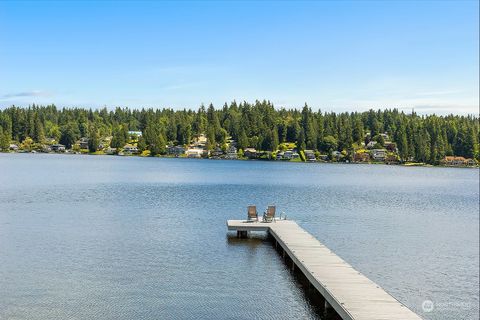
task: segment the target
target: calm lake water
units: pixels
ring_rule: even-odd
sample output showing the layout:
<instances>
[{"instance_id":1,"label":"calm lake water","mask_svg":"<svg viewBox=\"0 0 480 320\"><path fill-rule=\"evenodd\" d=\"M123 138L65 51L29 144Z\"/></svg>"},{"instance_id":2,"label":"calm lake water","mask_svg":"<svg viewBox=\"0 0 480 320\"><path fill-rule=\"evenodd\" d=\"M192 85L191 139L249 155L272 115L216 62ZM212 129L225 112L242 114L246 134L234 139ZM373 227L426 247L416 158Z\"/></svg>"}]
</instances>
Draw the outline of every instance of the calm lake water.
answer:
<instances>
[{"instance_id":1,"label":"calm lake water","mask_svg":"<svg viewBox=\"0 0 480 320\"><path fill-rule=\"evenodd\" d=\"M266 162L27 154L0 154L0 319L200 319L317 319L321 317L298 280L290 271L269 241L261 236L241 241L226 232L225 219L244 218L247 204L255 204L261 209L272 203L351 264L426 319L479 319L479 173L476 169L426 168L374 165L313 164ZM424 300L433 300L434 310L428 314L421 309Z\"/></svg>"}]
</instances>

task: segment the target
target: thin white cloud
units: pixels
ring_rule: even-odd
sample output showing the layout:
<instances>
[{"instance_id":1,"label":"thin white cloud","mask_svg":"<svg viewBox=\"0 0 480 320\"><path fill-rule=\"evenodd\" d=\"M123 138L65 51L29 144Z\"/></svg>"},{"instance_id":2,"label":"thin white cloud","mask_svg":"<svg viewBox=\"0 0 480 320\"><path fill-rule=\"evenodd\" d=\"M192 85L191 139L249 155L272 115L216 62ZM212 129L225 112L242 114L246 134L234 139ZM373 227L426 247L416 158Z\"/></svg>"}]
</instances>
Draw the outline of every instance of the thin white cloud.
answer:
<instances>
[{"instance_id":1,"label":"thin white cloud","mask_svg":"<svg viewBox=\"0 0 480 320\"><path fill-rule=\"evenodd\" d=\"M31 90L33 91L28 91L12 93L5 94L0 97L0 101L5 101L22 98L37 97L42 97L49 96L51 95L47 92L40 90Z\"/></svg>"}]
</instances>

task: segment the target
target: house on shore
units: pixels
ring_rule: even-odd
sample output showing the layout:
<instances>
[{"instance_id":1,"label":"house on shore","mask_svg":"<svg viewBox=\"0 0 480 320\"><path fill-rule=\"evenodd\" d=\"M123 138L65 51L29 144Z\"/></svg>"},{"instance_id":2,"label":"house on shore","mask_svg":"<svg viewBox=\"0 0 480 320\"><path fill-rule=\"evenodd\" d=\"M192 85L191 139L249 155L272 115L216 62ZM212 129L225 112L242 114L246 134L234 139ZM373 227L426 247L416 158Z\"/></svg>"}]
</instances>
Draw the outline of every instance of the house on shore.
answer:
<instances>
[{"instance_id":1,"label":"house on shore","mask_svg":"<svg viewBox=\"0 0 480 320\"><path fill-rule=\"evenodd\" d=\"M315 162L316 160L315 154L313 150L304 150L305 158L306 161L311 162Z\"/></svg>"},{"instance_id":2,"label":"house on shore","mask_svg":"<svg viewBox=\"0 0 480 320\"><path fill-rule=\"evenodd\" d=\"M176 157L178 157L185 154L185 149L183 146L177 145L179 146L168 146L167 149L167 154L172 155L173 155Z\"/></svg>"},{"instance_id":3,"label":"house on shore","mask_svg":"<svg viewBox=\"0 0 480 320\"><path fill-rule=\"evenodd\" d=\"M245 148L244 152L244 156L248 158L256 158L257 156L257 150L254 148Z\"/></svg>"},{"instance_id":4,"label":"house on shore","mask_svg":"<svg viewBox=\"0 0 480 320\"><path fill-rule=\"evenodd\" d=\"M385 161L386 157L387 154L385 149L374 149L370 152L372 152L372 159L375 161Z\"/></svg>"},{"instance_id":5,"label":"house on shore","mask_svg":"<svg viewBox=\"0 0 480 320\"><path fill-rule=\"evenodd\" d=\"M66 149L65 145L61 144L54 144L52 145L51 146L51 150L55 152L65 152L66 150Z\"/></svg>"},{"instance_id":6,"label":"house on shore","mask_svg":"<svg viewBox=\"0 0 480 320\"><path fill-rule=\"evenodd\" d=\"M186 151L186 154L189 159L190 158L202 158L202 157L206 152L206 150L198 148L191 148Z\"/></svg>"},{"instance_id":7,"label":"house on shore","mask_svg":"<svg viewBox=\"0 0 480 320\"><path fill-rule=\"evenodd\" d=\"M117 151L116 149L111 147L108 147L104 149L104 153L110 155L112 155L116 153Z\"/></svg>"},{"instance_id":8,"label":"house on shore","mask_svg":"<svg viewBox=\"0 0 480 320\"><path fill-rule=\"evenodd\" d=\"M89 148L88 143L88 138L84 137L82 137L79 141L78 143L81 150L82 149L87 149Z\"/></svg>"},{"instance_id":9,"label":"house on shore","mask_svg":"<svg viewBox=\"0 0 480 320\"><path fill-rule=\"evenodd\" d=\"M210 157L214 159L219 159L223 157L224 155L224 153L222 149L218 147L215 148L215 149L210 152Z\"/></svg>"},{"instance_id":10,"label":"house on shore","mask_svg":"<svg viewBox=\"0 0 480 320\"><path fill-rule=\"evenodd\" d=\"M227 152L225 156L225 159L233 160L238 159L237 150L237 149L234 144L233 146L232 143L227 150Z\"/></svg>"},{"instance_id":11,"label":"house on shore","mask_svg":"<svg viewBox=\"0 0 480 320\"><path fill-rule=\"evenodd\" d=\"M128 135L131 136L141 137L142 135L142 131L128 131Z\"/></svg>"},{"instance_id":12,"label":"house on shore","mask_svg":"<svg viewBox=\"0 0 480 320\"><path fill-rule=\"evenodd\" d=\"M18 147L16 144L10 144L9 146L9 150L16 151L18 151L19 148Z\"/></svg>"},{"instance_id":13,"label":"house on shore","mask_svg":"<svg viewBox=\"0 0 480 320\"><path fill-rule=\"evenodd\" d=\"M446 156L440 163L446 166L475 166L476 164L475 160L470 158L466 158L459 156Z\"/></svg>"},{"instance_id":14,"label":"house on shore","mask_svg":"<svg viewBox=\"0 0 480 320\"><path fill-rule=\"evenodd\" d=\"M128 144L126 144L123 148L123 153L126 154L135 154L139 152L138 148L135 146Z\"/></svg>"}]
</instances>

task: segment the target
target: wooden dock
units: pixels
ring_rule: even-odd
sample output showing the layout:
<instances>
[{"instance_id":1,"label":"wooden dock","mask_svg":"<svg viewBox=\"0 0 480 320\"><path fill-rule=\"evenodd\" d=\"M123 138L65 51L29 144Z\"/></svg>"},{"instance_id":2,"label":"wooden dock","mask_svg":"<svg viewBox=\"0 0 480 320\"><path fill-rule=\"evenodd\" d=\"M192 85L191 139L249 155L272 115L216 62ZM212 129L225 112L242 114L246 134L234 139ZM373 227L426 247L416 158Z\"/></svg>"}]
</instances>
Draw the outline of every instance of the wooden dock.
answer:
<instances>
[{"instance_id":1,"label":"wooden dock","mask_svg":"<svg viewBox=\"0 0 480 320\"><path fill-rule=\"evenodd\" d=\"M243 220L227 220L228 230L237 231L237 236L244 237L251 231L265 231L271 234L277 246L281 246L283 255L288 255L292 262L292 269L297 268L303 273L310 283L323 297L325 301L325 306L333 308L342 319L361 320L384 320L388 319L397 320L423 319L401 303L379 286L358 271L326 247L310 234L301 228L296 222L288 220L279 220L270 223L258 222L247 222Z\"/></svg>"}]
</instances>

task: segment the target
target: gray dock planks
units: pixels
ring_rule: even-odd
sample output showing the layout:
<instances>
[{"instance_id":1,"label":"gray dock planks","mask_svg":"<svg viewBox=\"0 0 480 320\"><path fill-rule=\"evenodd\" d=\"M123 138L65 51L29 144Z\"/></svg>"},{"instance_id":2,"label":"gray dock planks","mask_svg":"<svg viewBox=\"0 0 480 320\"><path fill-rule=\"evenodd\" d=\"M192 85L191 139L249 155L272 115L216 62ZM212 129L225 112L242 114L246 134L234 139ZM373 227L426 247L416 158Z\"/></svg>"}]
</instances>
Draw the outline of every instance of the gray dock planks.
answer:
<instances>
[{"instance_id":1,"label":"gray dock planks","mask_svg":"<svg viewBox=\"0 0 480 320\"><path fill-rule=\"evenodd\" d=\"M356 270L310 234L301 228L296 222L288 220L281 220L269 223L257 222L247 222L243 220L227 220L228 230L249 231L268 231L288 255L299 269L303 272L312 285L316 288L343 319L360 320L418 320L422 318L402 304L378 285Z\"/></svg>"}]
</instances>

